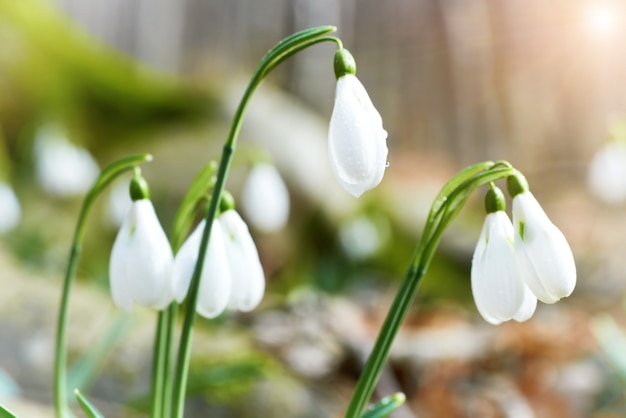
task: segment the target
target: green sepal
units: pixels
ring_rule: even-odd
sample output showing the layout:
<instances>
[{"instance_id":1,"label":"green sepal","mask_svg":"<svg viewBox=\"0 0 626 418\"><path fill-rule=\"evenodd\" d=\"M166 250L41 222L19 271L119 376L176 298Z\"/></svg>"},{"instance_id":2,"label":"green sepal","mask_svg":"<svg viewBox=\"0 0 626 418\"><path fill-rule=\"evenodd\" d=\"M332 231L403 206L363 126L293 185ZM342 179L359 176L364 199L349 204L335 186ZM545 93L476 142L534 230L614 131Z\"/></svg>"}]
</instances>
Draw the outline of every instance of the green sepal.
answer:
<instances>
[{"instance_id":1,"label":"green sepal","mask_svg":"<svg viewBox=\"0 0 626 418\"><path fill-rule=\"evenodd\" d=\"M347 49L343 48L339 48L335 53L334 58L334 71L336 79L348 74L352 75L356 75L356 63L351 53Z\"/></svg>"},{"instance_id":2,"label":"green sepal","mask_svg":"<svg viewBox=\"0 0 626 418\"><path fill-rule=\"evenodd\" d=\"M509 195L513 198L516 196L529 190L529 186L527 181L525 177L519 171L515 171L515 173L507 178L507 188Z\"/></svg>"},{"instance_id":3,"label":"green sepal","mask_svg":"<svg viewBox=\"0 0 626 418\"><path fill-rule=\"evenodd\" d=\"M232 194L226 190L224 190L221 197L220 204L220 213L223 213L229 210L231 210L235 209L235 200Z\"/></svg>"},{"instance_id":4,"label":"green sepal","mask_svg":"<svg viewBox=\"0 0 626 418\"><path fill-rule=\"evenodd\" d=\"M104 416L87 398L82 395L78 389L75 389L74 392L75 395L81 408L87 416L89 418L104 418Z\"/></svg>"},{"instance_id":5,"label":"green sepal","mask_svg":"<svg viewBox=\"0 0 626 418\"><path fill-rule=\"evenodd\" d=\"M141 174L139 170L137 170L130 183L129 190L132 201L136 201L146 199L150 199L150 195L149 186L146 180Z\"/></svg>"},{"instance_id":6,"label":"green sepal","mask_svg":"<svg viewBox=\"0 0 626 418\"><path fill-rule=\"evenodd\" d=\"M18 418L17 415L16 415L10 411L0 404L0 418Z\"/></svg>"},{"instance_id":7,"label":"green sepal","mask_svg":"<svg viewBox=\"0 0 626 418\"><path fill-rule=\"evenodd\" d=\"M485 209L488 214L500 211L506 211L506 200L504 195L501 189L495 186L490 187L485 196Z\"/></svg>"},{"instance_id":8,"label":"green sepal","mask_svg":"<svg viewBox=\"0 0 626 418\"><path fill-rule=\"evenodd\" d=\"M362 415L361 418L383 418L387 417L395 410L401 406L405 403L406 398L404 394L400 392L384 398L375 404L372 405L367 408Z\"/></svg>"}]
</instances>

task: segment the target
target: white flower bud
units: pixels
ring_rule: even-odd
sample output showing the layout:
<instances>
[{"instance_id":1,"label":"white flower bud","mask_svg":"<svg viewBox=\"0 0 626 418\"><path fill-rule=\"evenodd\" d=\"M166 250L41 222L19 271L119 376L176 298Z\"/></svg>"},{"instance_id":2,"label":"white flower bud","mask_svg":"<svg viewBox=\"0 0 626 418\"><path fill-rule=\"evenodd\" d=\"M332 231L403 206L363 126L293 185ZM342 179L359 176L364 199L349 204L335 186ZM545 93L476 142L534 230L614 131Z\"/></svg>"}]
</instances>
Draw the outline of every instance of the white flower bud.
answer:
<instances>
[{"instance_id":1,"label":"white flower bud","mask_svg":"<svg viewBox=\"0 0 626 418\"><path fill-rule=\"evenodd\" d=\"M340 77L337 81L334 107L329 126L329 154L332 169L336 177L344 189L356 197L373 188L381 182L387 164L387 157L388 151L386 143L387 133L383 128L381 116L373 105L365 89L358 79L353 74L347 74Z\"/></svg>"},{"instance_id":2,"label":"white flower bud","mask_svg":"<svg viewBox=\"0 0 626 418\"><path fill-rule=\"evenodd\" d=\"M204 317L213 318L221 314L227 308L231 290L231 277L224 242L223 230L219 222L215 221L212 226L211 233L205 256L200 282L197 307L197 312ZM186 240L175 257L174 280L175 296L179 304L186 297L197 261L202 236L206 223L204 219Z\"/></svg>"},{"instance_id":3,"label":"white flower bud","mask_svg":"<svg viewBox=\"0 0 626 418\"><path fill-rule=\"evenodd\" d=\"M36 174L37 181L45 191L53 196L68 197L79 195L87 192L99 174L99 169L97 163L88 151L81 147L72 144L63 136L50 126L42 129L38 134L34 146L34 151Z\"/></svg>"},{"instance_id":4,"label":"white flower bud","mask_svg":"<svg viewBox=\"0 0 626 418\"><path fill-rule=\"evenodd\" d=\"M487 322L496 325L512 319L520 322L529 319L535 311L537 299L522 280L513 243L513 228L511 222L505 212L500 210L487 215L473 257L471 273L472 290L475 302L479 312Z\"/></svg>"},{"instance_id":5,"label":"white flower bud","mask_svg":"<svg viewBox=\"0 0 626 418\"><path fill-rule=\"evenodd\" d=\"M110 283L113 300L121 308L126 311L130 311L133 303L162 310L173 301L173 255L168 239L159 222L150 199L142 199L134 202L116 237L113 247L110 260Z\"/></svg>"},{"instance_id":6,"label":"white flower bud","mask_svg":"<svg viewBox=\"0 0 626 418\"><path fill-rule=\"evenodd\" d=\"M589 166L587 179L588 185L592 193L606 203L611 204L617 204L626 201L626 142L620 141L612 141L600 149L593 158Z\"/></svg>"},{"instance_id":7,"label":"white flower bud","mask_svg":"<svg viewBox=\"0 0 626 418\"><path fill-rule=\"evenodd\" d=\"M276 231L284 227L288 220L290 206L288 190L280 175L274 166L270 164L257 164L252 169L243 188L242 195L242 207L247 218L255 228L265 232L271 232Z\"/></svg>"},{"instance_id":8,"label":"white flower bud","mask_svg":"<svg viewBox=\"0 0 626 418\"><path fill-rule=\"evenodd\" d=\"M514 230L514 241L518 257L518 262L523 280L539 300L545 303L553 303L564 297L569 296L574 290L576 283L576 268L574 258L570 247L561 231L551 222L535 198L528 190L514 196L512 210Z\"/></svg>"},{"instance_id":9,"label":"white flower bud","mask_svg":"<svg viewBox=\"0 0 626 418\"><path fill-rule=\"evenodd\" d=\"M17 197L12 187L4 182L0 181L0 233L5 233L15 228L18 224L21 218L21 206Z\"/></svg>"},{"instance_id":10,"label":"white flower bud","mask_svg":"<svg viewBox=\"0 0 626 418\"><path fill-rule=\"evenodd\" d=\"M255 308L260 302L263 296L265 287L265 279L263 270L256 247L246 225L239 215L235 210L229 210L220 215L219 222L223 226L226 253L232 280L232 287L229 304L229 308L244 311L249 311Z\"/></svg>"}]
</instances>

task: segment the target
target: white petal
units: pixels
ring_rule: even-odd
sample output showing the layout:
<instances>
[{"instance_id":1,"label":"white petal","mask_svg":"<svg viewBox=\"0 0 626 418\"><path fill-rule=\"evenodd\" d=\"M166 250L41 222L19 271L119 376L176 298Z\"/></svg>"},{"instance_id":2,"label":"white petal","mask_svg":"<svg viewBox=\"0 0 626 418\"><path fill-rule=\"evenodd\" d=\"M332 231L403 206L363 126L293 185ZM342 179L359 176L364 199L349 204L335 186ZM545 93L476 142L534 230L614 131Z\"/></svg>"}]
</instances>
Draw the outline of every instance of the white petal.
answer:
<instances>
[{"instance_id":1,"label":"white petal","mask_svg":"<svg viewBox=\"0 0 626 418\"><path fill-rule=\"evenodd\" d=\"M382 179L387 163L388 148L386 144L387 132L383 129L381 116L373 105L366 91L358 79L353 75L345 75L337 80L334 108L330 121L329 132L329 154L332 169L340 184L350 193L356 197L378 185Z\"/></svg>"},{"instance_id":2,"label":"white petal","mask_svg":"<svg viewBox=\"0 0 626 418\"><path fill-rule=\"evenodd\" d=\"M289 214L289 194L286 186L280 175L274 166L270 164L257 164L253 168L248 177L242 192L242 206L247 218L257 229L267 232L272 232L283 228L287 222Z\"/></svg>"},{"instance_id":3,"label":"white petal","mask_svg":"<svg viewBox=\"0 0 626 418\"><path fill-rule=\"evenodd\" d=\"M74 196L85 193L91 186L99 174L99 167L89 152L83 148L72 144L56 129L48 127L40 130L37 135L34 148L35 156L36 176L39 183L46 192L52 195L64 197Z\"/></svg>"},{"instance_id":4,"label":"white petal","mask_svg":"<svg viewBox=\"0 0 626 418\"><path fill-rule=\"evenodd\" d=\"M17 197L13 189L6 183L0 181L0 233L4 233L16 227L21 219L21 206Z\"/></svg>"},{"instance_id":5,"label":"white petal","mask_svg":"<svg viewBox=\"0 0 626 418\"><path fill-rule=\"evenodd\" d=\"M527 191L516 196L513 200L513 220L515 227L515 244L517 251L519 264L523 279L538 299L545 303L553 303L564 297L569 296L574 290L576 283L576 269L573 254L566 239L559 229L551 222L532 194Z\"/></svg>"},{"instance_id":6,"label":"white petal","mask_svg":"<svg viewBox=\"0 0 626 418\"><path fill-rule=\"evenodd\" d=\"M159 222L151 202L147 200L139 200L134 203L115 240L112 251L110 262L110 280L112 295L115 303L121 308L128 311L132 308L133 302L158 309L164 309L173 299L172 285L173 267L173 257L169 242Z\"/></svg>"},{"instance_id":7,"label":"white petal","mask_svg":"<svg viewBox=\"0 0 626 418\"><path fill-rule=\"evenodd\" d=\"M605 202L611 204L616 204L626 201L626 143L619 141L614 141L607 144L598 151L591 161L588 172L588 185L592 193Z\"/></svg>"},{"instance_id":8,"label":"white petal","mask_svg":"<svg viewBox=\"0 0 626 418\"><path fill-rule=\"evenodd\" d=\"M198 298L197 312L207 318L213 318L222 313L227 306L230 293L231 280L223 242L223 234L222 229L218 222L214 222L212 228L208 246L205 255ZM206 224L204 219L187 239L175 257L174 278L174 291L176 299L179 303L183 301L187 294L192 276L196 265L202 235Z\"/></svg>"},{"instance_id":9,"label":"white petal","mask_svg":"<svg viewBox=\"0 0 626 418\"><path fill-rule=\"evenodd\" d=\"M260 302L263 296L265 287L265 279L263 269L259 259L258 252L246 225L237 212L233 210L228 210L219 217L219 222L223 226L226 251L232 278L232 290L229 303L230 308L245 311L249 311L255 308Z\"/></svg>"},{"instance_id":10,"label":"white petal","mask_svg":"<svg viewBox=\"0 0 626 418\"><path fill-rule=\"evenodd\" d=\"M224 244L224 235L220 222L214 221L202 273L198 299L197 312L204 317L211 318L218 316L225 310L228 304L231 291L231 285L232 281L227 260L227 256Z\"/></svg>"},{"instance_id":11,"label":"white petal","mask_svg":"<svg viewBox=\"0 0 626 418\"><path fill-rule=\"evenodd\" d=\"M522 321L528 319L534 311L536 304L536 300L522 281L517 266L516 256L512 241L512 225L504 211L487 214L473 258L471 273L472 290L477 308L486 321L495 325L511 319Z\"/></svg>"}]
</instances>

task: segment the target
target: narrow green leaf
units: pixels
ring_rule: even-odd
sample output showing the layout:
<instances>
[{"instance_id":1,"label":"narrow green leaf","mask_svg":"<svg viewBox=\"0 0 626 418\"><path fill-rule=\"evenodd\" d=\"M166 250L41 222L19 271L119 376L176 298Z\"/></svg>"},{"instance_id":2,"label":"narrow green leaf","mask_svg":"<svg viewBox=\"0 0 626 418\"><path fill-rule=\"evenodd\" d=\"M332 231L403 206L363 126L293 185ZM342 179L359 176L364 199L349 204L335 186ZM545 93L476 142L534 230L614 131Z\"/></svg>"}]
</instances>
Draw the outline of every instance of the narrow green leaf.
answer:
<instances>
[{"instance_id":1,"label":"narrow green leaf","mask_svg":"<svg viewBox=\"0 0 626 418\"><path fill-rule=\"evenodd\" d=\"M201 170L193 181L181 203L175 217L173 230L174 234L172 238L172 246L175 253L181 247L193 223L198 206L201 201L208 193L210 189L214 184L214 179L217 169L217 163L212 161Z\"/></svg>"},{"instance_id":2,"label":"narrow green leaf","mask_svg":"<svg viewBox=\"0 0 626 418\"><path fill-rule=\"evenodd\" d=\"M395 410L405 403L406 398L403 393L398 393L384 398L377 403L372 405L365 410L361 418L383 418L387 417Z\"/></svg>"},{"instance_id":3,"label":"narrow green leaf","mask_svg":"<svg viewBox=\"0 0 626 418\"><path fill-rule=\"evenodd\" d=\"M104 418L104 416L87 398L82 395L78 389L75 389L74 393L83 411L84 411L88 418Z\"/></svg>"},{"instance_id":4,"label":"narrow green leaf","mask_svg":"<svg viewBox=\"0 0 626 418\"><path fill-rule=\"evenodd\" d=\"M129 327L130 321L128 315L121 315L111 324L106 332L89 351L79 358L72 366L68 374L68 389L79 387L84 388L89 385L103 365L107 355Z\"/></svg>"},{"instance_id":5,"label":"narrow green leaf","mask_svg":"<svg viewBox=\"0 0 626 418\"><path fill-rule=\"evenodd\" d=\"M0 404L0 418L18 418L17 415L16 415L10 411Z\"/></svg>"}]
</instances>

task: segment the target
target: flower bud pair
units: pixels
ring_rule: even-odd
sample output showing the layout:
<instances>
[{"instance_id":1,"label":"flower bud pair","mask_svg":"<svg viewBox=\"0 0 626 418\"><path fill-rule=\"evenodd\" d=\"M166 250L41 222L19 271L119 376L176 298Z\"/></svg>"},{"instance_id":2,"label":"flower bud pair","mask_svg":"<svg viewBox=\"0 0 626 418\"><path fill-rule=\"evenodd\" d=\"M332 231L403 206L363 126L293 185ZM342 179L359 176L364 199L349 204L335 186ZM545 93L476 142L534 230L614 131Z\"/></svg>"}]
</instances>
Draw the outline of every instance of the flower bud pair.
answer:
<instances>
[{"instance_id":1,"label":"flower bud pair","mask_svg":"<svg viewBox=\"0 0 626 418\"><path fill-rule=\"evenodd\" d=\"M149 197L147 185L141 176L136 176L131 182L132 206L119 231L113 246L110 262L110 285L114 302L122 309L130 311L134 303L161 310L174 301L182 302L186 296L197 261L201 239L206 221L202 221L182 246L175 258L168 240L159 222ZM202 316L209 318L217 316L227 308L248 311L255 308L263 296L265 284L264 274L255 245L246 225L234 209L228 209L214 220L202 270L197 310Z\"/></svg>"},{"instance_id":2,"label":"flower bud pair","mask_svg":"<svg viewBox=\"0 0 626 418\"><path fill-rule=\"evenodd\" d=\"M265 286L265 278L256 247L245 223L233 208L222 213L213 223L209 242L205 253L198 298L197 312L207 318L216 317L227 308L244 311L249 311L255 308L262 299ZM198 256L201 238L205 227L205 221L202 221L185 242L176 256L174 267L174 284L176 300L180 302L186 297Z\"/></svg>"},{"instance_id":3,"label":"flower bud pair","mask_svg":"<svg viewBox=\"0 0 626 418\"><path fill-rule=\"evenodd\" d=\"M488 213L481 232L473 257L471 274L472 290L478 310L487 322L497 324L512 319L522 322L530 318L535 311L537 299L545 303L553 303L571 294L576 284L576 268L572 252L563 234L549 219L530 191L521 174L509 178L508 185L509 191L513 198L512 223L506 214L504 197L501 191L494 186L488 192L485 200Z\"/></svg>"}]
</instances>

